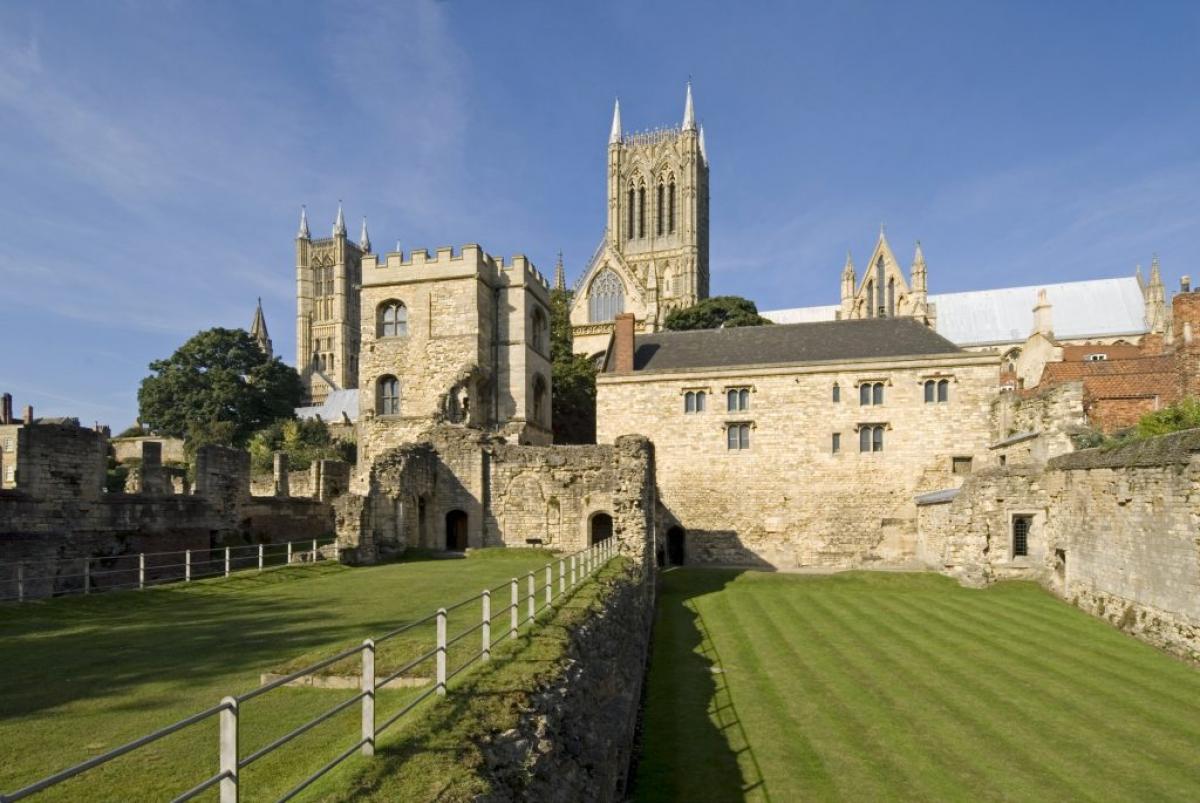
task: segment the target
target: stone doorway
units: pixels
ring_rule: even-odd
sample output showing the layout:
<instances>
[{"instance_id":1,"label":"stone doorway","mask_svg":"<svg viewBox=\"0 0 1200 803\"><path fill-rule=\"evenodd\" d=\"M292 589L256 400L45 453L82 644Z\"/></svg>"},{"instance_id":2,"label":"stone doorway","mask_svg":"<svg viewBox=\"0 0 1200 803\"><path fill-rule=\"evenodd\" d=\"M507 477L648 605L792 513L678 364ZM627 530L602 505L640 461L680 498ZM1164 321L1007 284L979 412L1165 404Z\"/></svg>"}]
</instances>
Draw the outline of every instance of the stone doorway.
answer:
<instances>
[{"instance_id":1,"label":"stone doorway","mask_svg":"<svg viewBox=\"0 0 1200 803\"><path fill-rule=\"evenodd\" d=\"M468 545L468 515L462 510L453 510L446 514L446 550L460 552L466 550Z\"/></svg>"},{"instance_id":2,"label":"stone doorway","mask_svg":"<svg viewBox=\"0 0 1200 803\"><path fill-rule=\"evenodd\" d=\"M672 526L667 533L667 564L670 566L680 566L684 564L686 556L685 551L685 531L680 526Z\"/></svg>"},{"instance_id":3,"label":"stone doorway","mask_svg":"<svg viewBox=\"0 0 1200 803\"><path fill-rule=\"evenodd\" d=\"M612 537L613 533L613 520L610 514L604 513L597 513L591 518L590 535L590 544L594 545Z\"/></svg>"}]
</instances>

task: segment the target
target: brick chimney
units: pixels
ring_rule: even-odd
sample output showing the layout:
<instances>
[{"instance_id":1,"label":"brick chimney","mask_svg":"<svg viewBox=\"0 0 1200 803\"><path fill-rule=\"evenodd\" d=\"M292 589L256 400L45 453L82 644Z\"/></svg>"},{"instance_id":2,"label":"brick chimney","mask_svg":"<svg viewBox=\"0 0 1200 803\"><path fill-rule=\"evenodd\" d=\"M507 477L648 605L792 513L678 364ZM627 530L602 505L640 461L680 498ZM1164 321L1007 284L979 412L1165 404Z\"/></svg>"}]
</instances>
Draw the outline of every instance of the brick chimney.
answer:
<instances>
[{"instance_id":1,"label":"brick chimney","mask_svg":"<svg viewBox=\"0 0 1200 803\"><path fill-rule=\"evenodd\" d=\"M4 393L0 398L0 424L8 425L13 423L13 396L9 393Z\"/></svg>"},{"instance_id":2,"label":"brick chimney","mask_svg":"<svg viewBox=\"0 0 1200 803\"><path fill-rule=\"evenodd\" d=\"M635 316L631 313L624 313L616 316L615 321L614 344L614 370L619 373L632 372L634 368L634 326Z\"/></svg>"},{"instance_id":3,"label":"brick chimney","mask_svg":"<svg viewBox=\"0 0 1200 803\"><path fill-rule=\"evenodd\" d=\"M33 424L33 407L29 405L24 406L23 423L28 426Z\"/></svg>"}]
</instances>

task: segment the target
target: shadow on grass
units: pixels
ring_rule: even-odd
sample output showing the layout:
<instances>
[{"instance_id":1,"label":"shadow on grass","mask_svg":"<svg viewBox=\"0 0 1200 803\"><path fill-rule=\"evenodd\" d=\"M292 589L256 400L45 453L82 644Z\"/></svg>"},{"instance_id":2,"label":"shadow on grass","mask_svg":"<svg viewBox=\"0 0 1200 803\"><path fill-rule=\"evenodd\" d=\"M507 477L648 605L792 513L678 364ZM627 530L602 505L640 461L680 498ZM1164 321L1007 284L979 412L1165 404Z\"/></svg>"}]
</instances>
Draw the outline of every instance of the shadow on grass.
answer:
<instances>
[{"instance_id":1,"label":"shadow on grass","mask_svg":"<svg viewBox=\"0 0 1200 803\"><path fill-rule=\"evenodd\" d=\"M164 681L185 686L230 673L255 669L283 654L302 652L326 643L338 627L319 614L318 599L309 604L275 600L268 596L239 593L286 583L307 583L317 575L348 571L341 567L306 566L171 587L32 602L0 610L0 665L4 666L5 682L0 685L0 716L16 718L84 698L101 699L141 684ZM133 708L152 708L160 703L148 696Z\"/></svg>"},{"instance_id":2,"label":"shadow on grass","mask_svg":"<svg viewBox=\"0 0 1200 803\"><path fill-rule=\"evenodd\" d=\"M737 801L752 796L770 800L757 760L739 718L718 651L693 600L701 596L720 592L744 570L676 569L662 573L643 715L643 723L631 798L638 801Z\"/></svg>"}]
</instances>

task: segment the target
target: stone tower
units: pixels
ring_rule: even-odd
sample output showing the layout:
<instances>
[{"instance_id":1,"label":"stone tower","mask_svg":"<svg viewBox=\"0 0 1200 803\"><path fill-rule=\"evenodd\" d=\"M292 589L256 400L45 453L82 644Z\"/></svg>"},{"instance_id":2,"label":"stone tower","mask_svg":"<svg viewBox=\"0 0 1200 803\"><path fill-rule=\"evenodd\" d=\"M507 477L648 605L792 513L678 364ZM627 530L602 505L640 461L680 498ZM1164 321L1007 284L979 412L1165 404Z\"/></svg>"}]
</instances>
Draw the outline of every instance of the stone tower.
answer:
<instances>
[{"instance_id":1,"label":"stone tower","mask_svg":"<svg viewBox=\"0 0 1200 803\"><path fill-rule=\"evenodd\" d=\"M595 354L606 349L616 313L633 312L639 331L658 330L669 311L695 304L709 295L709 171L703 128L697 125L689 82L681 125L628 134L622 128L619 101L615 104L607 156L607 218L604 238L580 281L571 312L576 352Z\"/></svg>"},{"instance_id":2,"label":"stone tower","mask_svg":"<svg viewBox=\"0 0 1200 803\"><path fill-rule=\"evenodd\" d=\"M364 254L371 251L364 221L359 244L348 240L341 202L330 238L311 239L306 212L303 208L296 243L297 310L297 340L296 365L304 384L308 402L320 404L330 391L356 388L360 333L359 295L355 288L361 283L361 261Z\"/></svg>"}]
</instances>

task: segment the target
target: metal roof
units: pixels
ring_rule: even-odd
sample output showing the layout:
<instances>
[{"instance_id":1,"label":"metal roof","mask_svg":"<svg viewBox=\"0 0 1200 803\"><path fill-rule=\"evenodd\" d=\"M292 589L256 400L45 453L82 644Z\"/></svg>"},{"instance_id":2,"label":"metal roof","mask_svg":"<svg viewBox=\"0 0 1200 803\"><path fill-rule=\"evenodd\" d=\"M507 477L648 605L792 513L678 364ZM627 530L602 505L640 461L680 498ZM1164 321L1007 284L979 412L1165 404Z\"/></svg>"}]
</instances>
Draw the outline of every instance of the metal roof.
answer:
<instances>
[{"instance_id":1,"label":"metal roof","mask_svg":"<svg viewBox=\"0 0 1200 803\"><path fill-rule=\"evenodd\" d=\"M927 327L909 318L885 318L671 332L663 332L636 336L633 368L637 371L662 371L761 365L774 365L828 361L962 353L959 348ZM614 361L609 359L606 370L612 371Z\"/></svg>"},{"instance_id":2,"label":"metal roof","mask_svg":"<svg viewBox=\"0 0 1200 803\"><path fill-rule=\"evenodd\" d=\"M342 423L343 412L350 422L355 422L358 414L359 391L356 389L331 391L321 405L294 408L298 418L307 419L318 416L327 423Z\"/></svg>"},{"instance_id":3,"label":"metal roof","mask_svg":"<svg viewBox=\"0 0 1200 803\"><path fill-rule=\"evenodd\" d=\"M953 293L931 294L927 300L936 307L936 331L959 346L1022 342L1032 331L1034 306L1039 290L1046 289L1056 339L1073 339L1141 334L1147 331L1143 293L1135 276ZM838 305L808 307L765 311L759 313L777 323L834 319Z\"/></svg>"}]
</instances>

